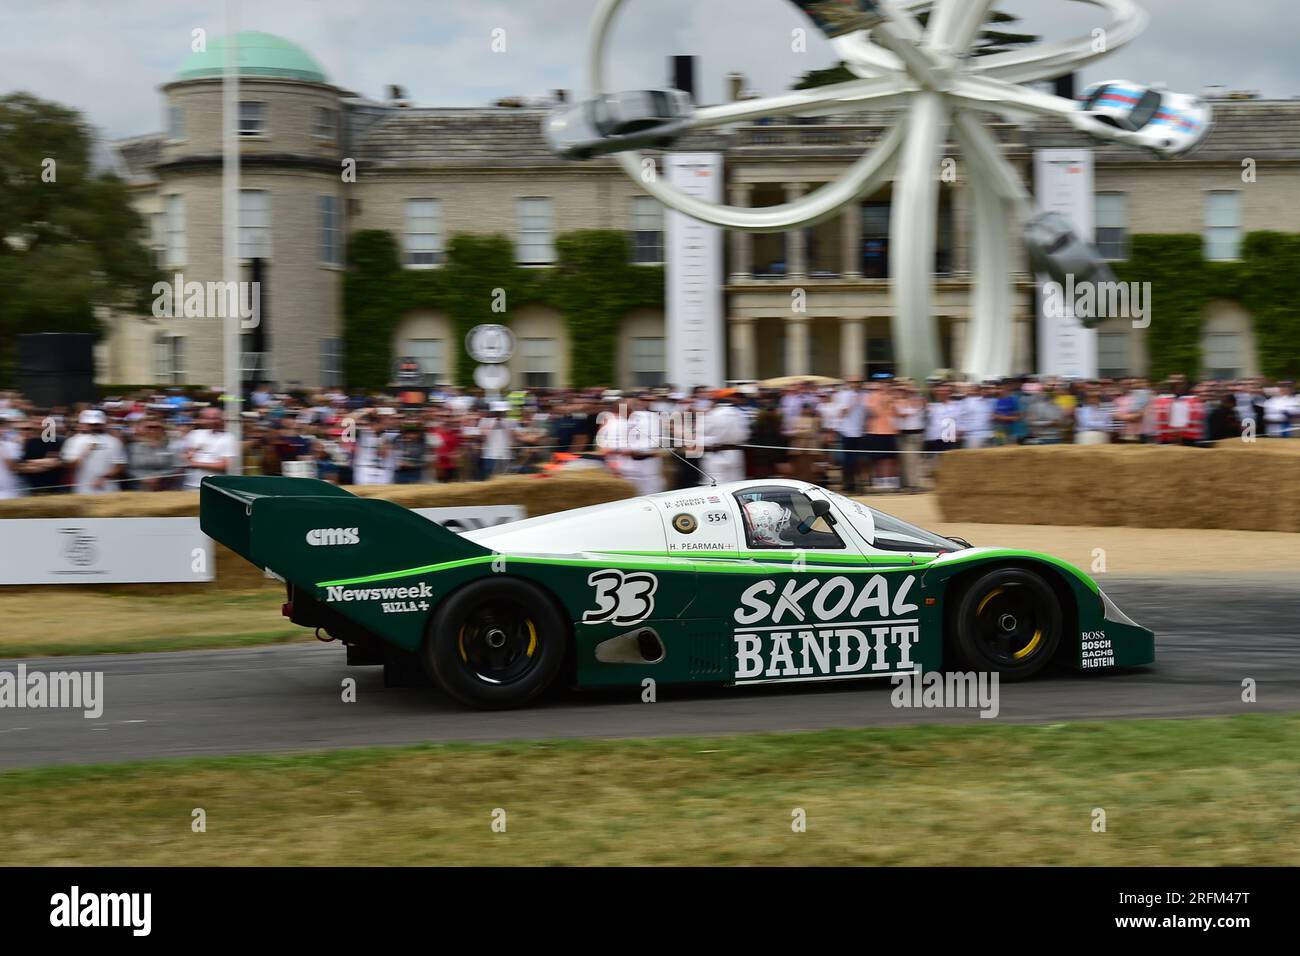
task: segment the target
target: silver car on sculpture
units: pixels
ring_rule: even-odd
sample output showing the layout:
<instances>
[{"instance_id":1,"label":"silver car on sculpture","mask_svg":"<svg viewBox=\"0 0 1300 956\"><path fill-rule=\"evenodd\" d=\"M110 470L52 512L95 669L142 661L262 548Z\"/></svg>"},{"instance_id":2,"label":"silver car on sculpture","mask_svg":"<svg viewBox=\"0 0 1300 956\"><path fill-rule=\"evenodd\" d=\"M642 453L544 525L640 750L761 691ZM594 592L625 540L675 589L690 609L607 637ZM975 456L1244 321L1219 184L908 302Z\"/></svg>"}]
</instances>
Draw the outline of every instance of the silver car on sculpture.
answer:
<instances>
[{"instance_id":1,"label":"silver car on sculpture","mask_svg":"<svg viewBox=\"0 0 1300 956\"><path fill-rule=\"evenodd\" d=\"M1049 276L1053 281L1065 285L1068 277L1072 276L1076 285L1080 283L1103 283L1114 282L1116 277L1108 264L1095 247L1077 234L1069 220L1059 213L1047 212L1035 216L1025 224L1024 239L1032 269L1036 274Z\"/></svg>"},{"instance_id":2,"label":"silver car on sculpture","mask_svg":"<svg viewBox=\"0 0 1300 956\"><path fill-rule=\"evenodd\" d=\"M581 160L600 155L642 148L665 148L672 145L685 131L685 124L693 110L690 96L684 91L669 89L612 93L552 110L544 122L544 135L551 150L564 158Z\"/></svg>"}]
</instances>

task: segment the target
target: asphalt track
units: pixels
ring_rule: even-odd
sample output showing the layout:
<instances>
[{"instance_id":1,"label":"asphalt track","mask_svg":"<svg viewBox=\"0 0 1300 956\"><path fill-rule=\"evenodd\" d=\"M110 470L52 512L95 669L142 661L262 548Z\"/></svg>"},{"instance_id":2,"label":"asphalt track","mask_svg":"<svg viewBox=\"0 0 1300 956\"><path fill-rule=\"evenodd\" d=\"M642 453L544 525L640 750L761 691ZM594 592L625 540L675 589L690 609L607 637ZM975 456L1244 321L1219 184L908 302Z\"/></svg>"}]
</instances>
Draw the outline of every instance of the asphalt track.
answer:
<instances>
[{"instance_id":1,"label":"asphalt track","mask_svg":"<svg viewBox=\"0 0 1300 956\"><path fill-rule=\"evenodd\" d=\"M642 703L639 690L554 693L536 707L519 711L482 713L464 710L432 688L383 688L380 668L346 668L341 646L315 643L240 650L25 659L28 670L103 670L105 707L100 719L85 719L79 710L0 709L0 767L111 762L183 756L296 751L437 741L479 741L563 737L614 738L725 734L943 722L986 723L975 710L894 709L888 681L744 688L659 688L657 703ZM1267 712L1300 712L1300 580L1281 577L1102 579L1102 586L1131 617L1157 632L1157 663L1149 668L1085 676L1063 673L1001 688L999 721L1045 723L1116 718L1165 718ZM357 678L357 702L341 702L341 680ZM1257 681L1257 703L1242 703L1243 679ZM18 660L2 660L0 670L15 672Z\"/></svg>"}]
</instances>

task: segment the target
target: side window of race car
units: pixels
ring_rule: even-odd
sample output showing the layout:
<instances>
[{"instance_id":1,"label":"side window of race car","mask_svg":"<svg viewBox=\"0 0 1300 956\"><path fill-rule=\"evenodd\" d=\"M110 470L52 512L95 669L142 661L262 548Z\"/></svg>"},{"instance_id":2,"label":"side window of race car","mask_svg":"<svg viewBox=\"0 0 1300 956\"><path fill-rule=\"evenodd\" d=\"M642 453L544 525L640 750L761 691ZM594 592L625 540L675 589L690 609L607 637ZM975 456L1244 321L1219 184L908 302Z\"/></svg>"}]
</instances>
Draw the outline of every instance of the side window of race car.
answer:
<instances>
[{"instance_id":1,"label":"side window of race car","mask_svg":"<svg viewBox=\"0 0 1300 956\"><path fill-rule=\"evenodd\" d=\"M735 495L740 505L747 544L751 549L844 549L846 546L834 529L826 520L815 515L810 500L801 492L793 488L775 486L766 488L749 489Z\"/></svg>"}]
</instances>

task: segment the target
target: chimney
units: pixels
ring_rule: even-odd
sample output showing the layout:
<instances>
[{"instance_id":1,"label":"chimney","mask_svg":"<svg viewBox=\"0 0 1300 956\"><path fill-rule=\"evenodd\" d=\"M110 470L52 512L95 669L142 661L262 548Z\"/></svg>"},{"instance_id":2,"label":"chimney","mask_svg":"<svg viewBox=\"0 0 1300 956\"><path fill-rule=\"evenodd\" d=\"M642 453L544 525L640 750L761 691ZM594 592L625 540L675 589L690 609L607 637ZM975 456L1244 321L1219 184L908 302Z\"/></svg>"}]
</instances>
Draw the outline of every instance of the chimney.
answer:
<instances>
[{"instance_id":1,"label":"chimney","mask_svg":"<svg viewBox=\"0 0 1300 956\"><path fill-rule=\"evenodd\" d=\"M743 97L745 85L745 75L739 72L731 72L726 76L727 96L728 102L735 102L740 101Z\"/></svg>"},{"instance_id":2,"label":"chimney","mask_svg":"<svg viewBox=\"0 0 1300 956\"><path fill-rule=\"evenodd\" d=\"M1071 100L1076 99L1076 82L1077 76L1072 72L1059 77L1053 81L1055 94L1060 97Z\"/></svg>"},{"instance_id":3,"label":"chimney","mask_svg":"<svg viewBox=\"0 0 1300 956\"><path fill-rule=\"evenodd\" d=\"M697 102L695 72L695 57L688 55L676 55L671 58L670 65L671 87L680 90L689 94L693 102Z\"/></svg>"},{"instance_id":4,"label":"chimney","mask_svg":"<svg viewBox=\"0 0 1300 956\"><path fill-rule=\"evenodd\" d=\"M395 107L404 108L409 106L406 90L402 86L395 84L389 84L387 87L389 105Z\"/></svg>"},{"instance_id":5,"label":"chimney","mask_svg":"<svg viewBox=\"0 0 1300 956\"><path fill-rule=\"evenodd\" d=\"M568 102L569 98L569 91L566 89L555 89L553 93L555 101L560 104L564 104Z\"/></svg>"}]
</instances>

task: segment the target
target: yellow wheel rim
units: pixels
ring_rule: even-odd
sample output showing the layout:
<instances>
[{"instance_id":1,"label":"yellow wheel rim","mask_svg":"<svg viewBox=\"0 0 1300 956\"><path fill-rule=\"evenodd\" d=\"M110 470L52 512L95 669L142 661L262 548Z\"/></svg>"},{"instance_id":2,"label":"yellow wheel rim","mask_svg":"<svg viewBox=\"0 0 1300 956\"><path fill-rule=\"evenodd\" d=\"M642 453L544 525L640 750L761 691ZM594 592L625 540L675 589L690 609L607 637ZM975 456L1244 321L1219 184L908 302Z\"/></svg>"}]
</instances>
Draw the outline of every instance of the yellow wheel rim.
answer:
<instances>
[{"instance_id":1,"label":"yellow wheel rim","mask_svg":"<svg viewBox=\"0 0 1300 956\"><path fill-rule=\"evenodd\" d=\"M1029 655L1036 649L1040 642L1042 637L1042 630L1036 630L1030 641L1021 649L1013 653L1013 658L1017 660L1023 659Z\"/></svg>"},{"instance_id":2,"label":"yellow wheel rim","mask_svg":"<svg viewBox=\"0 0 1300 956\"><path fill-rule=\"evenodd\" d=\"M982 613L990 600L1003 593L1003 588L998 587L988 593L978 606L976 613L977 615Z\"/></svg>"}]
</instances>

